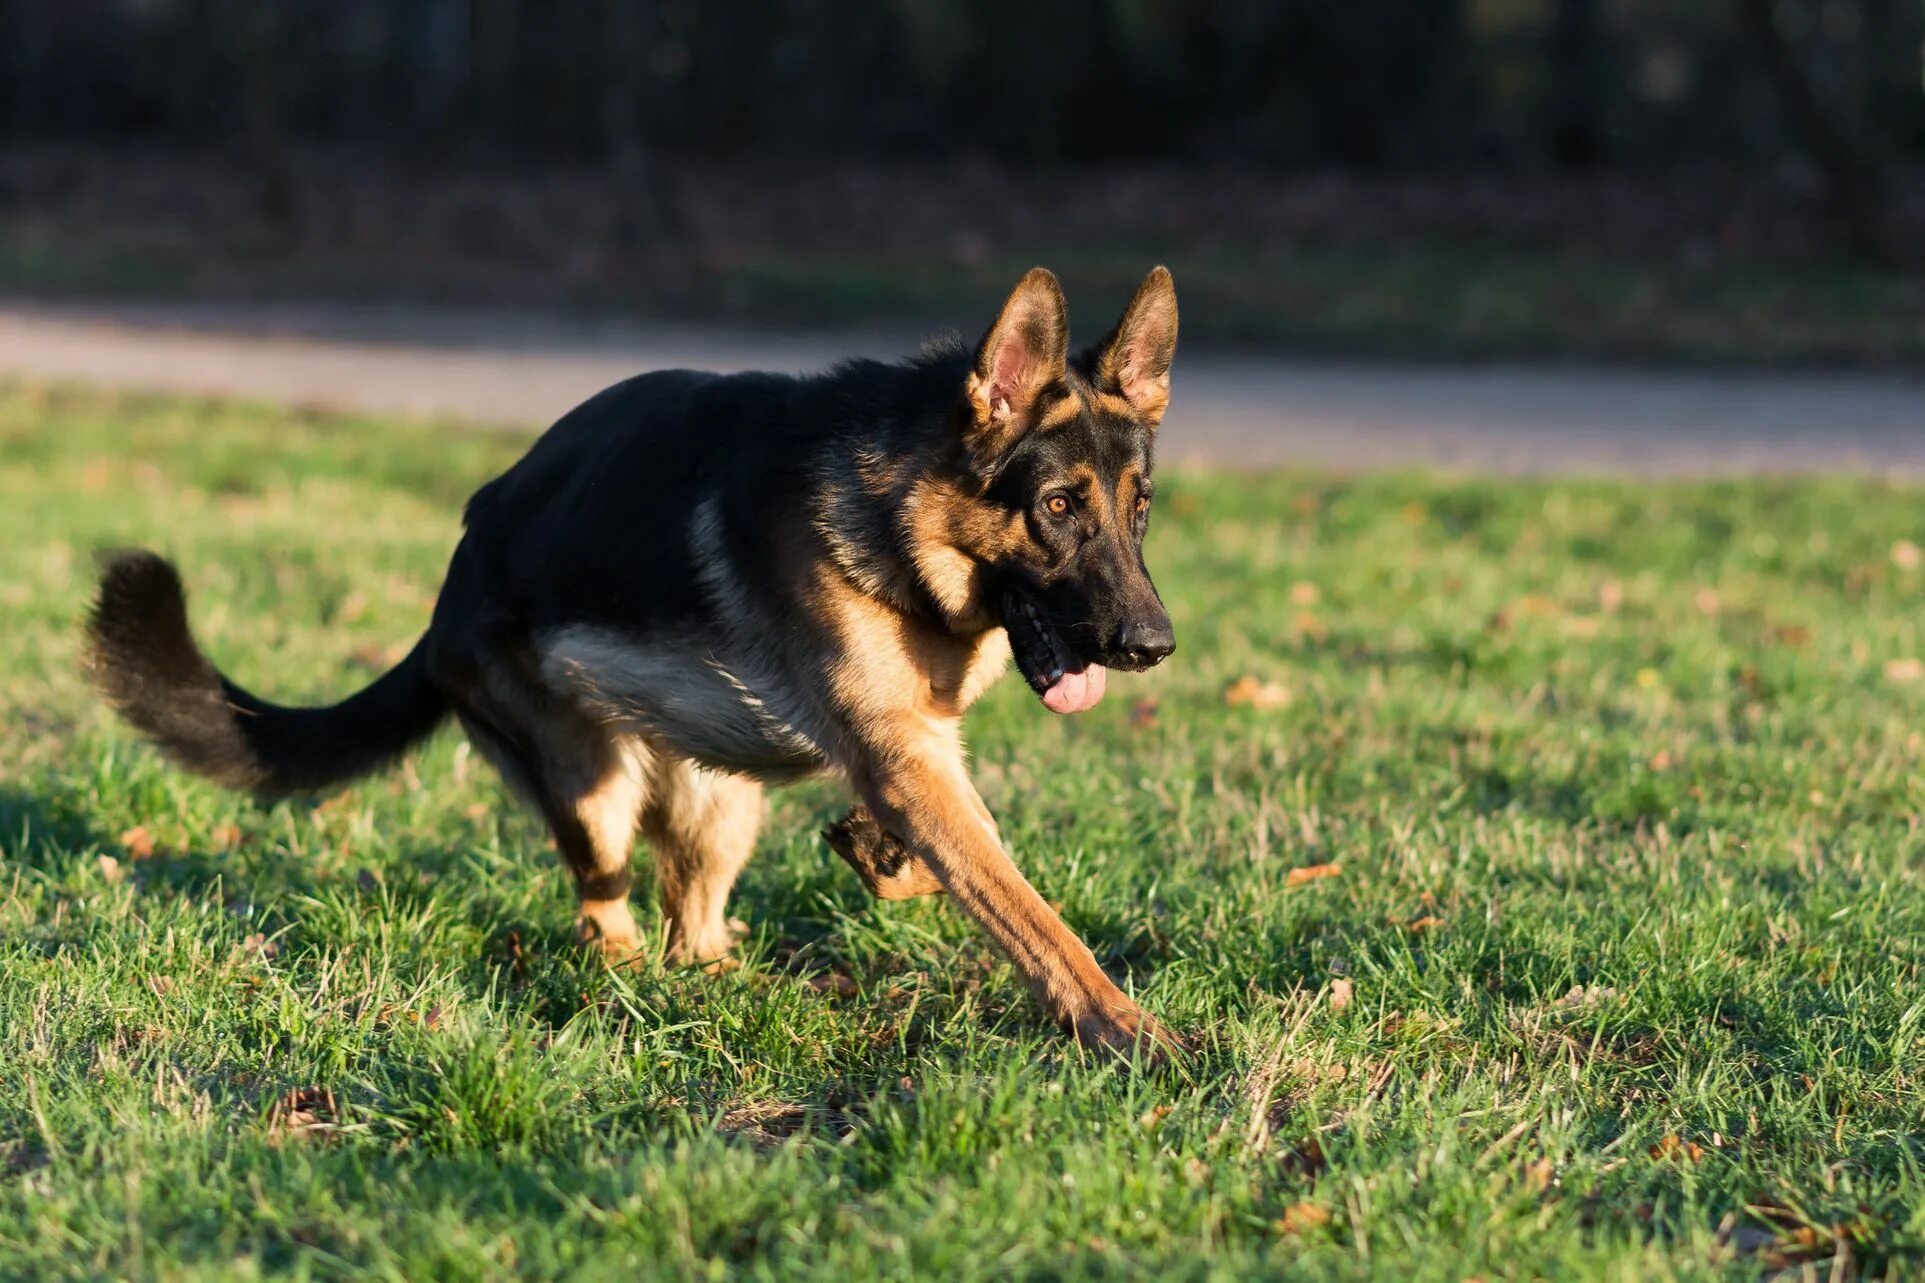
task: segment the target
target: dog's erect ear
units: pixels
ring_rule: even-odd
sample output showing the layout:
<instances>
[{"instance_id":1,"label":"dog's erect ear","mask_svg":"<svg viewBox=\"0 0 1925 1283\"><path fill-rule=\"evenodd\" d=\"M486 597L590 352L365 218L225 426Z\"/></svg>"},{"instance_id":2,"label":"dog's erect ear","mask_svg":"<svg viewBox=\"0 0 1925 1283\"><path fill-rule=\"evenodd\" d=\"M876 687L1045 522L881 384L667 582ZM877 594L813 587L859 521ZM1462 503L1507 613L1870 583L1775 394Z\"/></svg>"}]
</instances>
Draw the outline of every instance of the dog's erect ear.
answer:
<instances>
[{"instance_id":1,"label":"dog's erect ear","mask_svg":"<svg viewBox=\"0 0 1925 1283\"><path fill-rule=\"evenodd\" d=\"M977 350L974 367L965 384L969 422L965 430L965 445L973 468L983 473L1030 428L1038 396L1066 377L1068 329L1066 302L1055 275L1041 267L1030 270L1016 286Z\"/></svg>"},{"instance_id":2,"label":"dog's erect ear","mask_svg":"<svg viewBox=\"0 0 1925 1283\"><path fill-rule=\"evenodd\" d=\"M1160 423L1169 400L1169 373L1177 345L1178 311L1173 279L1166 267L1156 266L1141 282L1115 329L1096 347L1093 368L1098 387L1122 396L1153 427Z\"/></svg>"}]
</instances>

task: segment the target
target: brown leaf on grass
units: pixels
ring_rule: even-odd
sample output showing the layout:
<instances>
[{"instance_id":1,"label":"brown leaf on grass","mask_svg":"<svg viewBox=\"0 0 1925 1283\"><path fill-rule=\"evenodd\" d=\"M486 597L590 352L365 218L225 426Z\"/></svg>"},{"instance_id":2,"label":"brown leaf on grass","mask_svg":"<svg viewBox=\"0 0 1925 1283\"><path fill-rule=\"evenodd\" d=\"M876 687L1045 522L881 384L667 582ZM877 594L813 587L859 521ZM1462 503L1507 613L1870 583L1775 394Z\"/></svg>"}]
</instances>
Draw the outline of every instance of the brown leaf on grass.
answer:
<instances>
[{"instance_id":1,"label":"brown leaf on grass","mask_svg":"<svg viewBox=\"0 0 1925 1283\"><path fill-rule=\"evenodd\" d=\"M356 667L375 672L384 672L398 664L408 654L409 646L402 644L392 644L387 646L371 645L359 647L350 653L349 662Z\"/></svg>"},{"instance_id":2,"label":"brown leaf on grass","mask_svg":"<svg viewBox=\"0 0 1925 1283\"><path fill-rule=\"evenodd\" d=\"M1352 1003L1354 994L1353 983L1349 979L1339 977L1331 981L1329 1002L1332 1010L1340 1011L1345 1009Z\"/></svg>"},{"instance_id":3,"label":"brown leaf on grass","mask_svg":"<svg viewBox=\"0 0 1925 1283\"><path fill-rule=\"evenodd\" d=\"M1598 585L1597 594L1599 609L1606 614L1615 613L1623 605L1624 591L1621 583L1614 578L1604 580Z\"/></svg>"},{"instance_id":4,"label":"brown leaf on grass","mask_svg":"<svg viewBox=\"0 0 1925 1283\"><path fill-rule=\"evenodd\" d=\"M1337 863L1325 863L1315 865L1295 867L1289 870L1286 876L1286 886L1296 887L1320 880L1339 876L1341 872L1341 865Z\"/></svg>"},{"instance_id":5,"label":"brown leaf on grass","mask_svg":"<svg viewBox=\"0 0 1925 1283\"><path fill-rule=\"evenodd\" d=\"M1253 675L1246 674L1232 683L1225 689L1223 697L1225 704L1231 707L1249 707L1257 711L1269 711L1287 706L1292 698L1289 691L1279 683L1272 681L1263 681Z\"/></svg>"},{"instance_id":6,"label":"brown leaf on grass","mask_svg":"<svg viewBox=\"0 0 1925 1283\"><path fill-rule=\"evenodd\" d=\"M1681 1139L1676 1133L1669 1133L1649 1150L1650 1156L1655 1159L1695 1163L1701 1161L1705 1152L1703 1147L1694 1142Z\"/></svg>"},{"instance_id":7,"label":"brown leaf on grass","mask_svg":"<svg viewBox=\"0 0 1925 1283\"><path fill-rule=\"evenodd\" d=\"M1306 581L1300 581L1293 584L1289 592L1290 601L1295 605L1307 607L1317 604L1320 598L1320 590L1316 584Z\"/></svg>"},{"instance_id":8,"label":"brown leaf on grass","mask_svg":"<svg viewBox=\"0 0 1925 1283\"><path fill-rule=\"evenodd\" d=\"M1328 1210L1314 1203L1303 1202L1287 1207L1277 1223L1284 1234L1300 1235L1322 1227L1330 1223L1332 1216Z\"/></svg>"},{"instance_id":9,"label":"brown leaf on grass","mask_svg":"<svg viewBox=\"0 0 1925 1283\"><path fill-rule=\"evenodd\" d=\"M847 1135L853 1128L853 1121L837 1110L813 1108L801 1104L776 1101L765 1101L746 1104L727 1110L716 1123L716 1130L723 1135L744 1139L759 1147L774 1147L798 1135L812 1125L835 1136Z\"/></svg>"},{"instance_id":10,"label":"brown leaf on grass","mask_svg":"<svg viewBox=\"0 0 1925 1283\"><path fill-rule=\"evenodd\" d=\"M271 1143L278 1145L283 1139L327 1132L338 1124L339 1112L337 1097L331 1089L316 1087L293 1089L270 1106L268 1117Z\"/></svg>"},{"instance_id":11,"label":"brown leaf on grass","mask_svg":"<svg viewBox=\"0 0 1925 1283\"><path fill-rule=\"evenodd\" d=\"M1581 984L1574 986L1562 997L1551 1004L1551 1009L1568 1011L1586 1009L1606 1004L1617 999L1618 991L1612 987L1595 985L1587 987Z\"/></svg>"},{"instance_id":12,"label":"brown leaf on grass","mask_svg":"<svg viewBox=\"0 0 1925 1283\"><path fill-rule=\"evenodd\" d=\"M127 830L120 835L119 842L125 853L130 859L139 860L151 858L155 851L154 839L149 829L143 824Z\"/></svg>"},{"instance_id":13,"label":"brown leaf on grass","mask_svg":"<svg viewBox=\"0 0 1925 1283\"><path fill-rule=\"evenodd\" d=\"M1813 635L1811 630L1808 626L1794 624L1776 626L1771 630L1770 639L1775 643L1793 648L1803 648L1811 643Z\"/></svg>"},{"instance_id":14,"label":"brown leaf on grass","mask_svg":"<svg viewBox=\"0 0 1925 1283\"><path fill-rule=\"evenodd\" d=\"M1722 599L1717 591L1705 586L1694 593L1694 604L1699 613L1708 616L1718 616L1722 610Z\"/></svg>"},{"instance_id":15,"label":"brown leaf on grass","mask_svg":"<svg viewBox=\"0 0 1925 1283\"><path fill-rule=\"evenodd\" d=\"M104 854L98 857L98 866L104 881L110 884L116 884L122 881L125 875L120 861L115 857Z\"/></svg>"},{"instance_id":16,"label":"brown leaf on grass","mask_svg":"<svg viewBox=\"0 0 1925 1283\"><path fill-rule=\"evenodd\" d=\"M1555 599L1543 594L1528 594L1516 600L1512 608L1514 614L1542 618L1556 618L1565 613L1561 604Z\"/></svg>"},{"instance_id":17,"label":"brown leaf on grass","mask_svg":"<svg viewBox=\"0 0 1925 1283\"><path fill-rule=\"evenodd\" d=\"M1312 1134L1293 1147L1282 1157L1279 1167L1283 1174L1312 1180L1322 1173L1329 1164L1320 1139Z\"/></svg>"},{"instance_id":18,"label":"brown leaf on grass","mask_svg":"<svg viewBox=\"0 0 1925 1283\"><path fill-rule=\"evenodd\" d=\"M263 933L256 932L246 938L240 947L242 954L270 961L278 955L279 949L278 942L268 937Z\"/></svg>"},{"instance_id":19,"label":"brown leaf on grass","mask_svg":"<svg viewBox=\"0 0 1925 1283\"><path fill-rule=\"evenodd\" d=\"M1129 712L1129 724L1132 729L1141 730L1149 729L1157 724L1159 709L1159 702L1153 698L1141 698L1131 704Z\"/></svg>"},{"instance_id":20,"label":"brown leaf on grass","mask_svg":"<svg viewBox=\"0 0 1925 1283\"><path fill-rule=\"evenodd\" d=\"M1138 1119L1139 1126L1146 1130L1155 1130L1160 1126L1164 1119L1171 1111L1171 1105L1159 1105L1146 1110Z\"/></svg>"},{"instance_id":21,"label":"brown leaf on grass","mask_svg":"<svg viewBox=\"0 0 1925 1283\"><path fill-rule=\"evenodd\" d=\"M172 992L176 987L176 981L169 975L156 975L148 978L149 986L157 996L164 996Z\"/></svg>"},{"instance_id":22,"label":"brown leaf on grass","mask_svg":"<svg viewBox=\"0 0 1925 1283\"><path fill-rule=\"evenodd\" d=\"M1444 920L1433 915L1426 915L1409 922L1405 928L1413 933L1420 933L1432 931L1441 928L1446 925Z\"/></svg>"},{"instance_id":23,"label":"brown leaf on grass","mask_svg":"<svg viewBox=\"0 0 1925 1283\"><path fill-rule=\"evenodd\" d=\"M1650 769L1657 772L1669 771L1675 763L1673 755L1667 750L1661 750L1652 756L1649 762Z\"/></svg>"},{"instance_id":24,"label":"brown leaf on grass","mask_svg":"<svg viewBox=\"0 0 1925 1283\"><path fill-rule=\"evenodd\" d=\"M1890 558L1893 564L1902 569L1909 570L1918 568L1925 557L1918 544L1909 539L1899 539L1892 544L1890 550Z\"/></svg>"},{"instance_id":25,"label":"brown leaf on grass","mask_svg":"<svg viewBox=\"0 0 1925 1283\"><path fill-rule=\"evenodd\" d=\"M1527 1164L1523 1170L1523 1183L1530 1192L1541 1193L1555 1182L1555 1166L1549 1159L1541 1158Z\"/></svg>"},{"instance_id":26,"label":"brown leaf on grass","mask_svg":"<svg viewBox=\"0 0 1925 1283\"><path fill-rule=\"evenodd\" d=\"M853 998L859 993L858 982L852 976L833 970L828 970L810 976L807 981L808 987L816 993L836 998Z\"/></svg>"},{"instance_id":27,"label":"brown leaf on grass","mask_svg":"<svg viewBox=\"0 0 1925 1283\"><path fill-rule=\"evenodd\" d=\"M1918 681L1925 676L1925 663L1916 658L1896 658L1886 662L1882 669L1886 680L1896 684L1907 684Z\"/></svg>"},{"instance_id":28,"label":"brown leaf on grass","mask_svg":"<svg viewBox=\"0 0 1925 1283\"><path fill-rule=\"evenodd\" d=\"M242 830L237 824L226 823L215 826L209 833L209 844L217 850L230 850L238 846L242 842L244 835Z\"/></svg>"}]
</instances>

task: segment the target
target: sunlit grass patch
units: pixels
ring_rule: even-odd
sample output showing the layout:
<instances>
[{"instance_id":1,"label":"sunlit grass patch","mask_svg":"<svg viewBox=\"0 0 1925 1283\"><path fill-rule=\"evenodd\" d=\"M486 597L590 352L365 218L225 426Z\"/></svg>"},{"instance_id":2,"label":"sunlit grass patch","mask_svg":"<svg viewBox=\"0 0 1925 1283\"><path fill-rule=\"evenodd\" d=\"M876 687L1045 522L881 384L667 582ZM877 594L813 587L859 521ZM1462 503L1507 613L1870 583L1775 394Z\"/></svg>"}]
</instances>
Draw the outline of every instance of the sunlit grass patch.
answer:
<instances>
[{"instance_id":1,"label":"sunlit grass patch","mask_svg":"<svg viewBox=\"0 0 1925 1283\"><path fill-rule=\"evenodd\" d=\"M76 665L95 549L137 542L178 558L205 644L240 682L284 700L337 698L424 628L467 491L512 459L524 441L405 424L22 388L0 392L0 1224L0 1275L27 1277L310 1275L660 1277L739 1271L777 1277L958 1276L1752 1278L1809 1268L1905 1278L1925 1267L1919 1066L1925 1065L1925 865L1920 862L1925 512L1918 489L1849 479L1671 484L1179 473L1162 479L1149 559L1180 631L1176 658L1078 719L1047 718L1012 684L971 717L977 776L1022 864L1117 976L1200 1045L1185 1073L1139 1078L1085 1062L1039 1022L1013 973L945 903L873 904L814 835L840 803L828 782L781 794L734 907L753 927L740 972L607 974L569 944L569 894L544 834L452 736L338 795L263 809L168 770L95 707Z\"/></svg>"}]
</instances>

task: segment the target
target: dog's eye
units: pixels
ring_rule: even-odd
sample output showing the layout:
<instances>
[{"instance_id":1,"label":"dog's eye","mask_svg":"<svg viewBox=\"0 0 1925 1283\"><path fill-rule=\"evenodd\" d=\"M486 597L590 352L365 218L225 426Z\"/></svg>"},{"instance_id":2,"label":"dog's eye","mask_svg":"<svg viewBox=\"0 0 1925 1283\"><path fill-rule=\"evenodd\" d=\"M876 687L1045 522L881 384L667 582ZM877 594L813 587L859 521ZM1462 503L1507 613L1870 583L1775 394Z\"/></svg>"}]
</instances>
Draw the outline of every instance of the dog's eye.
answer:
<instances>
[{"instance_id":1,"label":"dog's eye","mask_svg":"<svg viewBox=\"0 0 1925 1283\"><path fill-rule=\"evenodd\" d=\"M1071 503L1067 496L1060 494L1055 494L1048 497L1045 502L1046 510L1053 516L1061 517L1069 514Z\"/></svg>"}]
</instances>

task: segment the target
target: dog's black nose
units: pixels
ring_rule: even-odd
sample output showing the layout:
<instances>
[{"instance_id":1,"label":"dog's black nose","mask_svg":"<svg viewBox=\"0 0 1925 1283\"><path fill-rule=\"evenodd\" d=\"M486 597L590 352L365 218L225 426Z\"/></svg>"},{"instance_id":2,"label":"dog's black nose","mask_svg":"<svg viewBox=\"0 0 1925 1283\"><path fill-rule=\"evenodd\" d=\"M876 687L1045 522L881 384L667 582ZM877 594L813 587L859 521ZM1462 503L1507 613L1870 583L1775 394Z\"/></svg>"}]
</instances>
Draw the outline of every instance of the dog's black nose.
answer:
<instances>
[{"instance_id":1,"label":"dog's black nose","mask_svg":"<svg viewBox=\"0 0 1925 1283\"><path fill-rule=\"evenodd\" d=\"M1175 639L1173 627L1167 617L1126 621L1119 630L1116 647L1118 653L1129 667L1140 669L1152 667L1170 655L1175 650Z\"/></svg>"}]
</instances>

